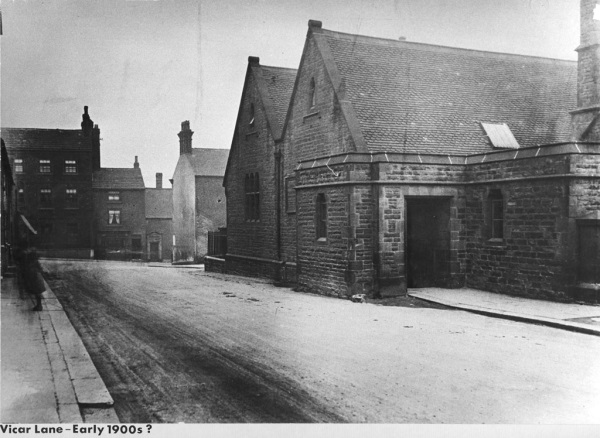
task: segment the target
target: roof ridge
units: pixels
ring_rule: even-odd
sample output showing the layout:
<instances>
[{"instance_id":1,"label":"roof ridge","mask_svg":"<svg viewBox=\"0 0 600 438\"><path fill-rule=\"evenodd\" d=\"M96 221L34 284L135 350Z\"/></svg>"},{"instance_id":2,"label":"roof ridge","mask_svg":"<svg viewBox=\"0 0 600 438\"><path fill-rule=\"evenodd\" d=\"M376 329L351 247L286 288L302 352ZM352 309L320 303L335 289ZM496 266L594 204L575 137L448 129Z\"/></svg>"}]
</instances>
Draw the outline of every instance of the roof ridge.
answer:
<instances>
[{"instance_id":1,"label":"roof ridge","mask_svg":"<svg viewBox=\"0 0 600 438\"><path fill-rule=\"evenodd\" d=\"M59 132L63 131L70 132L82 132L82 130L80 129L74 129L52 128L26 128L6 127L0 127L0 130L17 130L38 131L50 131L54 132L59 131Z\"/></svg>"},{"instance_id":2,"label":"roof ridge","mask_svg":"<svg viewBox=\"0 0 600 438\"><path fill-rule=\"evenodd\" d=\"M296 72L297 74L298 69L296 68L284 67L276 66L262 65L261 63L261 67L263 68L272 69L285 70L291 72Z\"/></svg>"},{"instance_id":3,"label":"roof ridge","mask_svg":"<svg viewBox=\"0 0 600 438\"><path fill-rule=\"evenodd\" d=\"M571 64L576 64L578 60L571 60L513 53L488 51L484 50L440 45L402 40L397 40L380 37L347 33L325 29L322 30L321 34L327 37L335 37L350 38L357 42L372 42L384 45L399 47L403 47L417 46L434 51L456 52L477 54L480 55L490 55L495 57L524 58L532 61L537 60L541 60L566 63Z\"/></svg>"}]
</instances>

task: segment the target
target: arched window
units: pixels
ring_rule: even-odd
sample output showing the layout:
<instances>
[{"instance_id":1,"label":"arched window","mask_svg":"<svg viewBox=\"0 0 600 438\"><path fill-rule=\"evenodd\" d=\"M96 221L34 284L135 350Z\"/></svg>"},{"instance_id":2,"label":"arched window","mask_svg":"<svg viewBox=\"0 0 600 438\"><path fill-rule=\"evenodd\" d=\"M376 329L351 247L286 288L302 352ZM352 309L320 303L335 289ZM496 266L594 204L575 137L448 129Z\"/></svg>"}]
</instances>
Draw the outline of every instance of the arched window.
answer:
<instances>
[{"instance_id":1,"label":"arched window","mask_svg":"<svg viewBox=\"0 0 600 438\"><path fill-rule=\"evenodd\" d=\"M309 106L309 110L314 108L316 103L316 87L314 77L312 77L310 82L309 93L309 100L308 98Z\"/></svg>"},{"instance_id":2,"label":"arched window","mask_svg":"<svg viewBox=\"0 0 600 438\"><path fill-rule=\"evenodd\" d=\"M490 232L489 234L491 239L504 239L504 205L502 193L498 188L490 191L488 198L490 223L489 222Z\"/></svg>"},{"instance_id":3,"label":"arched window","mask_svg":"<svg viewBox=\"0 0 600 438\"><path fill-rule=\"evenodd\" d=\"M327 201L324 193L318 193L316 200L316 239L326 239L327 235Z\"/></svg>"}]
</instances>

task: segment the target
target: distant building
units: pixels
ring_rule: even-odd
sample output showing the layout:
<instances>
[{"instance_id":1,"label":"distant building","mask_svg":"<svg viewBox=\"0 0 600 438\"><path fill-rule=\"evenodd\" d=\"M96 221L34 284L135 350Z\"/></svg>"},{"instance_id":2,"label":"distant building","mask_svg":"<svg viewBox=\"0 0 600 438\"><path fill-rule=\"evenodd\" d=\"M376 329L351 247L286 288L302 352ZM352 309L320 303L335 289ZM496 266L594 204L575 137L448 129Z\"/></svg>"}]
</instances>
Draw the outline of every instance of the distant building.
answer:
<instances>
[{"instance_id":1,"label":"distant building","mask_svg":"<svg viewBox=\"0 0 600 438\"><path fill-rule=\"evenodd\" d=\"M162 187L163 173L156 173L156 188L146 188L145 192L146 230L146 253L148 261L172 261L173 221L173 206L172 189L167 189Z\"/></svg>"},{"instance_id":2,"label":"distant building","mask_svg":"<svg viewBox=\"0 0 600 438\"><path fill-rule=\"evenodd\" d=\"M222 183L229 151L224 149L192 148L192 134L189 121L185 121L181 124L180 141L180 156L173 177L173 214L174 248L174 261L197 261L203 258L207 252L207 245L208 233L226 225L226 204L224 189Z\"/></svg>"},{"instance_id":3,"label":"distant building","mask_svg":"<svg viewBox=\"0 0 600 438\"><path fill-rule=\"evenodd\" d=\"M36 244L42 254L70 256L84 255L88 257L93 244L92 223L93 208L92 201L92 172L99 168L100 150L99 128L91 120L85 107L80 130L20 128L2 128L1 134L6 146L16 185L17 197L20 212L37 232Z\"/></svg>"},{"instance_id":4,"label":"distant building","mask_svg":"<svg viewBox=\"0 0 600 438\"><path fill-rule=\"evenodd\" d=\"M145 202L145 187L137 156L132 168L103 168L94 172L93 178L94 219L93 225L95 240L94 245L96 258L119 260L145 259L146 231Z\"/></svg>"}]
</instances>

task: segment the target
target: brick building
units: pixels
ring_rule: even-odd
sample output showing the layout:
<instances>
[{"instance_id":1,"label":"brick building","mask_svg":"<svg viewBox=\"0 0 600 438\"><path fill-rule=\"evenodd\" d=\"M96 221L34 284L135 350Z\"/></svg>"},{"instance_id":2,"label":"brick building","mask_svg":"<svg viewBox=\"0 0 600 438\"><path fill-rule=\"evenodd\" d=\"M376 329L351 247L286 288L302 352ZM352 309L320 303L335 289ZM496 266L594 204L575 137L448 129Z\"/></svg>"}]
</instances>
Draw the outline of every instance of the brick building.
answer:
<instances>
[{"instance_id":1,"label":"brick building","mask_svg":"<svg viewBox=\"0 0 600 438\"><path fill-rule=\"evenodd\" d=\"M280 148L283 126L297 70L265 66L261 66L258 57L249 57L245 81L237 121L224 178L227 200L227 231L228 237L227 260L229 272L278 278L286 273L281 271L282 263L282 250L280 235L280 207L281 161ZM293 265L288 270L294 274Z\"/></svg>"},{"instance_id":2,"label":"brick building","mask_svg":"<svg viewBox=\"0 0 600 438\"><path fill-rule=\"evenodd\" d=\"M163 177L162 173L156 173L156 188L146 188L145 193L146 239L146 253L148 261L172 261L173 222L173 210L172 189L167 189L162 187L162 183Z\"/></svg>"},{"instance_id":3,"label":"brick building","mask_svg":"<svg viewBox=\"0 0 600 438\"><path fill-rule=\"evenodd\" d=\"M1 269L1 275L4 276L7 269L8 265L13 263L13 248L16 246L18 229L17 198L16 187L4 140L1 140L1 172L0 176L1 186Z\"/></svg>"},{"instance_id":4,"label":"brick building","mask_svg":"<svg viewBox=\"0 0 600 438\"><path fill-rule=\"evenodd\" d=\"M600 281L600 139L600 91L596 65L600 64L599 25L593 18L594 0L582 0L582 43L579 49L579 63L535 57L469 50L345 34L323 29L320 22L311 21L280 138L271 148L268 136L258 137L256 147L233 149L225 184L228 197L229 252L225 264L240 270L235 261L239 246L287 265L295 263L298 289L336 296L366 293L374 296L404 294L408 287L472 287L501 293L561 300L592 290ZM273 148L281 163L273 208L260 195L258 219L248 215L244 204L229 199L248 192L245 163L252 159L259 163L272 161ZM258 234L242 237L232 229L245 213L247 222L278 218L275 245ZM238 146L247 140L249 123L258 108L243 96L235 133ZM254 269L248 256L246 272L260 272L265 261L256 259ZM247 74L244 96L253 95ZM277 278L283 275L266 269L263 274ZM229 174L238 165L237 178ZM272 247L280 248L275 259Z\"/></svg>"},{"instance_id":5,"label":"brick building","mask_svg":"<svg viewBox=\"0 0 600 438\"><path fill-rule=\"evenodd\" d=\"M91 192L92 188L92 171L99 168L100 150L99 127L93 124L85 107L80 130L17 128L2 128L2 135L12 166L20 212L37 232L35 245L39 248L41 253L49 255L55 254L64 256L81 255L89 256L92 245L92 219L93 209Z\"/></svg>"},{"instance_id":6,"label":"brick building","mask_svg":"<svg viewBox=\"0 0 600 438\"><path fill-rule=\"evenodd\" d=\"M226 206L224 189L222 185L229 150L224 149L192 148L192 134L188 120L181 123L180 142L180 156L173 177L173 209L174 257L175 262L200 260L207 254L207 248L208 232L225 226L226 220Z\"/></svg>"},{"instance_id":7,"label":"brick building","mask_svg":"<svg viewBox=\"0 0 600 438\"><path fill-rule=\"evenodd\" d=\"M145 259L146 231L145 196L145 187L137 156L135 157L134 165L130 168L101 168L93 173L93 192L94 214L93 228L95 239L94 245L96 258L103 258L117 260Z\"/></svg>"}]
</instances>

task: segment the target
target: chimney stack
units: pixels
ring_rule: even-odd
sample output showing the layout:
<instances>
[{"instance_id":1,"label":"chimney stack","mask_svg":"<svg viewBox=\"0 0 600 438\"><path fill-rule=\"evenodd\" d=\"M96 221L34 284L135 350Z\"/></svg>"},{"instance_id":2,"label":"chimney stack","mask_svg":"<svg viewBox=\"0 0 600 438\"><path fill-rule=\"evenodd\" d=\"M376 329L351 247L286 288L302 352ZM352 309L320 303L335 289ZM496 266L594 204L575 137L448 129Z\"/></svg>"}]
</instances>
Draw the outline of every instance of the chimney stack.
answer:
<instances>
[{"instance_id":1,"label":"chimney stack","mask_svg":"<svg viewBox=\"0 0 600 438\"><path fill-rule=\"evenodd\" d=\"M193 132L190 128L190 121L183 121L181 124L181 130L178 135L180 139L180 155L184 154L188 154L192 153L192 138Z\"/></svg>"},{"instance_id":2,"label":"chimney stack","mask_svg":"<svg viewBox=\"0 0 600 438\"><path fill-rule=\"evenodd\" d=\"M598 122L600 111L600 6L596 0L580 0L580 45L575 49L578 53L577 100L577 109L571 111L574 141L600 141L600 126Z\"/></svg>"},{"instance_id":3,"label":"chimney stack","mask_svg":"<svg viewBox=\"0 0 600 438\"><path fill-rule=\"evenodd\" d=\"M135 156L135 160L134 163L133 168L138 169L139 167L138 156Z\"/></svg>"},{"instance_id":4,"label":"chimney stack","mask_svg":"<svg viewBox=\"0 0 600 438\"><path fill-rule=\"evenodd\" d=\"M88 106L84 106L84 113L82 116L81 128L84 136L87 137L89 136L92 130L93 126L93 122L90 117L88 113Z\"/></svg>"},{"instance_id":5,"label":"chimney stack","mask_svg":"<svg viewBox=\"0 0 600 438\"><path fill-rule=\"evenodd\" d=\"M100 170L101 166L100 162L100 132L99 128L97 124L95 124L92 130L92 170L95 171Z\"/></svg>"},{"instance_id":6,"label":"chimney stack","mask_svg":"<svg viewBox=\"0 0 600 438\"><path fill-rule=\"evenodd\" d=\"M156 187L157 189L161 189L163 188L162 186L163 174L161 173L156 173Z\"/></svg>"}]
</instances>

